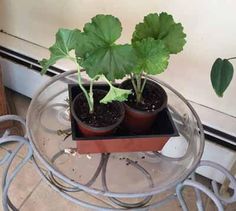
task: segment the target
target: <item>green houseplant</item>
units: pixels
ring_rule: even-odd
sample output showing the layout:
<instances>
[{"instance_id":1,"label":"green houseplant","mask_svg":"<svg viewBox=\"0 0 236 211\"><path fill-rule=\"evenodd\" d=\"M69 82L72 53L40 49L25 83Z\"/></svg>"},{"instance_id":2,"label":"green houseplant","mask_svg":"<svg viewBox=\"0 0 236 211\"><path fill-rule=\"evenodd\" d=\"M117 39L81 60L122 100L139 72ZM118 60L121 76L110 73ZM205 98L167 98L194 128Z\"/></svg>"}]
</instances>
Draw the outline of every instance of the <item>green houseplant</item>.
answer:
<instances>
[{"instance_id":1,"label":"green houseplant","mask_svg":"<svg viewBox=\"0 0 236 211\"><path fill-rule=\"evenodd\" d=\"M138 137L134 134L149 132L140 128L136 123L146 124L147 129L151 127L157 113L166 107L167 101L167 96L164 90L159 85L148 79L148 75L155 75L161 73L167 68L170 55L181 51L185 43L185 36L182 25L175 23L172 16L165 13L159 14L149 14L144 18L144 22L137 25L133 34L131 44L116 44L117 39L120 37L122 29L120 21L116 18L110 15L98 15L91 19L91 22L85 24L82 31L78 29L73 30L61 29L56 33L56 43L49 49L51 54L49 59L43 59L41 62L43 75L47 71L48 67L60 59L68 59L72 61L76 64L78 71L78 85L81 91L72 102L71 111L73 118L77 121L79 130L86 136L104 136L111 135L116 127L121 123L124 116L124 106L125 108L125 119L129 121L131 116L135 122L125 121L126 125L123 129L129 128L130 129L127 137L117 137L107 142L101 137L102 142L98 144L99 139L92 139L88 142L84 141L77 141L77 146L80 151L84 153L97 152L112 152L131 150L129 151L160 150L169 138L169 134L164 137L159 138L153 137ZM108 110L111 105L116 108L120 108L119 116L115 117L111 115L110 119L118 120L113 124L108 121L105 129L109 129L109 132L102 130L104 129L105 117L110 115L110 113L104 114L105 110ZM109 86L109 91L98 95L94 82L101 79ZM83 67L90 78L90 82L89 86L83 85L81 79L81 70ZM113 85L116 79L122 79L126 76L129 79L121 83L118 87ZM101 120L102 125L91 125L93 118ZM102 111L102 115L97 114L97 107L105 107ZM91 122L81 119L85 112L87 116ZM174 126L166 113L168 123L174 130ZM147 96L154 93L149 103ZM142 117L140 121L140 113L143 117L143 113L150 118ZM88 133L92 126L94 128L93 132ZM153 98L159 102L153 104ZM128 102L121 106L122 101ZM92 146L96 147L91 150L88 149ZM130 144L131 139L136 143ZM130 114L131 109L135 115ZM149 108L143 111L143 107ZM138 130L132 130L131 126ZM85 122L88 126L83 126ZM157 138L160 142L156 141Z\"/></svg>"},{"instance_id":2,"label":"green houseplant","mask_svg":"<svg viewBox=\"0 0 236 211\"><path fill-rule=\"evenodd\" d=\"M167 106L167 97L164 90L157 84L147 79L147 76L152 75L156 75L164 72L168 65L170 54L176 54L182 51L184 44L186 43L185 38L186 36L180 23L176 23L171 15L164 12L159 14L156 13L145 16L143 22L136 25L132 38L132 45L137 58L137 61L134 70L129 74L130 78L122 83L121 88L132 88L134 95L130 95L127 102L125 102L126 112L125 123L130 130L136 133L144 133L149 129L156 117L157 113Z\"/></svg>"},{"instance_id":3,"label":"green houseplant","mask_svg":"<svg viewBox=\"0 0 236 211\"><path fill-rule=\"evenodd\" d=\"M60 59L68 59L75 63L78 71L78 84L83 94L79 97L81 101L86 100L86 104L84 109L80 111L77 110L78 113L86 113L85 118L78 117L72 109L72 113L78 121L81 130L86 129L84 123L87 123L89 129L94 128L94 133L89 135L102 135L109 133L122 122L124 116L123 107L119 105L119 111L117 111L117 101L125 101L130 91L118 88L112 85L112 81L116 79L121 79L135 66L135 57L132 46L127 44L123 45L116 44L115 41L120 37L122 29L120 21L116 18L110 15L98 15L91 19L93 20L85 25L82 32L78 29L73 30L65 29L61 29L57 32L55 44L49 48L51 54L49 59L44 59L41 61L42 69L42 75L46 72L49 66L55 64ZM101 91L95 90L93 88L94 81L98 80L101 78L106 81L110 88L108 93L97 94ZM85 68L86 72L90 78L90 84L89 89L86 89L82 83L81 78L81 68ZM101 118L113 113L107 123ZM80 105L73 105L82 109ZM90 134L85 132L85 136ZM111 112L110 109L116 110ZM94 97L100 95L102 97ZM94 96L94 91L97 95Z\"/></svg>"}]
</instances>

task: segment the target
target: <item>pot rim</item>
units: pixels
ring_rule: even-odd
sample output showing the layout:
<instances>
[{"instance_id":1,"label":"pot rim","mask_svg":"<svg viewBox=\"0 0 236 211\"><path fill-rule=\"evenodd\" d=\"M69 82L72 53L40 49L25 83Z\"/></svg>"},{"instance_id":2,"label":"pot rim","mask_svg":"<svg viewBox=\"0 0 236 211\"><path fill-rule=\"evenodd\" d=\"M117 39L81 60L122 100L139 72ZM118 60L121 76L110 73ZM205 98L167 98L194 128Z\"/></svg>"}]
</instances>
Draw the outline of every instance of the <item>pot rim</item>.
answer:
<instances>
[{"instance_id":1,"label":"pot rim","mask_svg":"<svg viewBox=\"0 0 236 211\"><path fill-rule=\"evenodd\" d=\"M76 102L78 99L80 95L84 94L85 93L81 92L73 99L70 110L73 117L77 123L78 125L78 123L91 130L96 131L108 131L113 129L117 127L123 120L125 115L125 111L124 107L122 103L117 101L113 102L111 102L117 104L121 112L121 115L114 124L104 127L97 127L91 126L87 124L80 120L74 109ZM93 91L97 91L105 93L107 93L107 91L99 89L93 89Z\"/></svg>"},{"instance_id":2,"label":"pot rim","mask_svg":"<svg viewBox=\"0 0 236 211\"><path fill-rule=\"evenodd\" d=\"M123 102L125 106L126 107L133 112L138 114L145 115L151 115L156 114L163 110L163 109L167 107L167 95L165 91L159 84L154 82L154 81L147 79L147 83L149 83L153 84L153 85L158 87L158 89L162 91L163 95L162 95L164 99L162 105L160 107L153 111L142 111L132 107L128 105L125 101ZM131 79L128 79L124 81L120 84L120 88L122 85L123 84L128 81L131 81ZM123 86L122 88L124 88Z\"/></svg>"}]
</instances>

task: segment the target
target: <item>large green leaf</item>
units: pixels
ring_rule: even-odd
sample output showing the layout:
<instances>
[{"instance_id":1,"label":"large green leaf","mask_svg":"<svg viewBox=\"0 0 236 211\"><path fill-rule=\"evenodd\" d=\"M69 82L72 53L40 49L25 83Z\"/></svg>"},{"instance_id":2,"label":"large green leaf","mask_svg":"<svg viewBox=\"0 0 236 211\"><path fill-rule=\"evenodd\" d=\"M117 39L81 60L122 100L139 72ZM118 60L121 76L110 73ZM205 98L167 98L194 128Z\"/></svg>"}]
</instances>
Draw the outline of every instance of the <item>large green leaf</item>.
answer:
<instances>
[{"instance_id":1,"label":"large green leaf","mask_svg":"<svg viewBox=\"0 0 236 211\"><path fill-rule=\"evenodd\" d=\"M132 70L136 62L136 58L131 45L116 45L115 41L120 37L122 29L120 22L118 19L110 15L98 15L93 18L91 23L87 23L84 28L84 32L80 36L79 42L77 44L76 51L76 55L82 58L79 65L83 66L90 77L93 77L99 74L103 74L110 80L119 79L123 78L126 74Z\"/></svg>"},{"instance_id":2,"label":"large green leaf","mask_svg":"<svg viewBox=\"0 0 236 211\"><path fill-rule=\"evenodd\" d=\"M102 99L101 98L100 103L104 103L105 104L109 103L113 101L118 101L122 102L126 100L127 100L127 99L129 95L130 93L131 95L131 90L128 90L117 88L113 86L111 86L109 91L106 96Z\"/></svg>"},{"instance_id":3,"label":"large green leaf","mask_svg":"<svg viewBox=\"0 0 236 211\"><path fill-rule=\"evenodd\" d=\"M134 43L134 48L136 52L136 54L138 58L137 66L135 69L136 72L139 73L142 71L146 72L147 74L151 74L153 75L158 74L164 71L167 67L168 66L169 52L166 47L162 40L155 40L152 38L148 38L146 39L141 40L143 41L138 41Z\"/></svg>"},{"instance_id":4,"label":"large green leaf","mask_svg":"<svg viewBox=\"0 0 236 211\"><path fill-rule=\"evenodd\" d=\"M151 37L151 38L163 40L169 51L171 53L175 54L181 51L182 51L183 47L186 42L185 38L186 34L183 32L183 28L181 24L179 23L175 23L173 18L172 16L167 14L168 13L161 13L159 16L156 12L155 14L150 14L144 17L144 22L140 23L136 25L135 30L133 34L132 42L140 41L146 38Z\"/></svg>"},{"instance_id":5,"label":"large green leaf","mask_svg":"<svg viewBox=\"0 0 236 211\"><path fill-rule=\"evenodd\" d=\"M108 45L114 43L121 35L122 27L120 22L119 19L111 15L98 15L92 18L92 22L90 23L85 24L83 31L88 34L90 38L97 41Z\"/></svg>"},{"instance_id":6,"label":"large green leaf","mask_svg":"<svg viewBox=\"0 0 236 211\"><path fill-rule=\"evenodd\" d=\"M135 64L133 58L135 54L134 55L133 48L129 45L115 45L108 48L102 47L95 50L84 60L81 62L81 66L83 66L90 77L94 77L97 75L103 74L111 81L115 79L121 79L128 73L132 70Z\"/></svg>"},{"instance_id":7,"label":"large green leaf","mask_svg":"<svg viewBox=\"0 0 236 211\"><path fill-rule=\"evenodd\" d=\"M42 67L42 74L46 73L48 67L56 63L57 60L64 58L66 58L71 50L75 49L76 43L78 41L79 33L80 35L80 30L76 29L72 30L66 29L59 29L57 33L56 34L56 40L55 44L51 47L50 46L49 50L51 54L49 59L43 59L40 63Z\"/></svg>"},{"instance_id":8,"label":"large green leaf","mask_svg":"<svg viewBox=\"0 0 236 211\"><path fill-rule=\"evenodd\" d=\"M230 83L232 79L234 70L233 67L233 65L226 59L224 59L218 58L214 63L211 70L211 79L212 85L216 93L219 97L222 97L225 90L226 90Z\"/></svg>"}]
</instances>

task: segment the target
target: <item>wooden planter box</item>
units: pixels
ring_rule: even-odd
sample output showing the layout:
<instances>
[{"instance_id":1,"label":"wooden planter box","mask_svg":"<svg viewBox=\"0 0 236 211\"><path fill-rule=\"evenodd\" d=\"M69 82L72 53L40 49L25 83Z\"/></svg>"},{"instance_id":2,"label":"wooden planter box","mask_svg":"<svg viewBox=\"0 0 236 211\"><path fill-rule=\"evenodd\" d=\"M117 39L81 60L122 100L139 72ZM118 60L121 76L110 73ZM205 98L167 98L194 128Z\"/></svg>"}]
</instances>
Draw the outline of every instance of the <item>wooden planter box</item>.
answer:
<instances>
[{"instance_id":1,"label":"wooden planter box","mask_svg":"<svg viewBox=\"0 0 236 211\"><path fill-rule=\"evenodd\" d=\"M77 127L77 123L71 114L71 119L72 139L77 142L77 150L79 154L100 153L125 152L151 151L160 151L164 146L170 137L178 136L179 135L167 108L166 108L158 114L155 122L149 133L144 135L138 135L130 134L122 123L113 136L107 137L92 137L88 138L83 137ZM80 88L76 85L69 85L68 87L69 91L70 105L74 98L81 92ZM110 88L105 85L95 85L93 88L106 90Z\"/></svg>"}]
</instances>

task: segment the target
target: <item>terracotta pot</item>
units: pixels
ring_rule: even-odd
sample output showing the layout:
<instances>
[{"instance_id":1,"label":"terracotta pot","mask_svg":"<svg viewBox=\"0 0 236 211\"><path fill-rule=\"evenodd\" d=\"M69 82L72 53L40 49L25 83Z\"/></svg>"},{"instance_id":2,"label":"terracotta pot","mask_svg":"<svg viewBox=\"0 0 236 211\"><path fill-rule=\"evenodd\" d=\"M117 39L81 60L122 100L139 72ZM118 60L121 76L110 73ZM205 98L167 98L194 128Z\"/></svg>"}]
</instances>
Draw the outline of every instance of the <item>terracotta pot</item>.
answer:
<instances>
[{"instance_id":1,"label":"terracotta pot","mask_svg":"<svg viewBox=\"0 0 236 211\"><path fill-rule=\"evenodd\" d=\"M132 107L125 102L124 101L125 108L126 114L125 112L125 117L124 121L125 125L130 131L131 133L138 134L142 134L146 133L147 134L151 128L153 123L156 119L157 114L165 108L166 108L167 104L167 95L165 91L161 86L154 82L150 80L147 80L145 87L149 86L153 87L153 89L157 90L160 94L162 102L161 106L157 109L156 110L147 112L148 111L142 111ZM131 84L131 80L125 80L120 86L120 87L126 89L128 84Z\"/></svg>"},{"instance_id":2,"label":"terracotta pot","mask_svg":"<svg viewBox=\"0 0 236 211\"><path fill-rule=\"evenodd\" d=\"M81 104L79 102L81 95L83 95L83 93L81 91L81 93L77 95L74 99L72 103L71 110L72 115L75 120L76 120L78 129L80 130L84 137L88 137L107 136L113 134L116 130L119 125L120 125L124 118L125 110L123 105L119 102L112 102L116 108L117 109L119 110L121 115L114 124L110 125L106 127L95 127L91 126L80 120L80 118L77 114L76 108ZM94 89L94 94L96 94L96 92L101 92L106 94L107 92L107 91L96 89Z\"/></svg>"}]
</instances>

